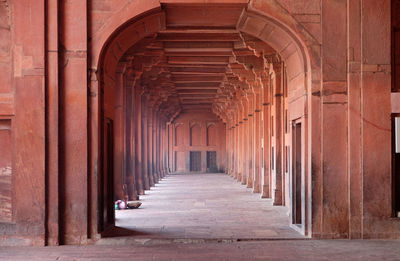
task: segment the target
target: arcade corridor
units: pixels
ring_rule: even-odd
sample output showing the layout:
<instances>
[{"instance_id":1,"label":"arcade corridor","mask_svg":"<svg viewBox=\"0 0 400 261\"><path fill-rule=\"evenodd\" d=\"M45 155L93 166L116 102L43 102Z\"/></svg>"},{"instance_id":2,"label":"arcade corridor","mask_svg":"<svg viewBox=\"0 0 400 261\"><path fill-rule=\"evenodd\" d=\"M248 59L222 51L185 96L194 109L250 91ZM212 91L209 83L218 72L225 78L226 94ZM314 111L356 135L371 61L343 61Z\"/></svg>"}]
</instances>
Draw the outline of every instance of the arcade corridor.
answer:
<instances>
[{"instance_id":1,"label":"arcade corridor","mask_svg":"<svg viewBox=\"0 0 400 261\"><path fill-rule=\"evenodd\" d=\"M400 0L67 0L0 0L0 259L25 260L27 256L41 260L105 260L132 259L137 256L152 260L260 260L267 259L323 260L400 260L400 240L400 227ZM142 201L140 209L115 211L115 202ZM17 249L5 247L29 246L45 248Z\"/></svg>"},{"instance_id":2,"label":"arcade corridor","mask_svg":"<svg viewBox=\"0 0 400 261\"><path fill-rule=\"evenodd\" d=\"M253 194L251 189L248 189L227 175L214 173L204 174L184 174L168 175L153 188L140 198L142 206L138 209L116 211L116 225L131 230L134 238L203 239L253 239L302 238L301 234L289 227L288 209L280 206L272 206L272 199L260 199L259 195Z\"/></svg>"}]
</instances>

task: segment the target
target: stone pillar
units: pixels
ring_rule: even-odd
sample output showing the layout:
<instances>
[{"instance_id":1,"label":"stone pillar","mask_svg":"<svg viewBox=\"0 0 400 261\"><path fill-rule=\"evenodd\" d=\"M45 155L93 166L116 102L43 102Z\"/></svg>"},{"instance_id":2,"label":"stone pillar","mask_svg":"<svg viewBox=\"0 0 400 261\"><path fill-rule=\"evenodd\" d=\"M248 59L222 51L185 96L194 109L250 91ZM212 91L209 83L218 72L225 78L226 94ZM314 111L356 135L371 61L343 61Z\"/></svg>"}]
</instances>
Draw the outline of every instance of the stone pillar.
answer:
<instances>
[{"instance_id":1,"label":"stone pillar","mask_svg":"<svg viewBox=\"0 0 400 261\"><path fill-rule=\"evenodd\" d=\"M47 55L47 68L46 72L47 76L47 87L46 122L47 134L46 138L47 146L47 159L46 163L47 175L47 197L46 201L47 225L47 236L45 244L50 246L59 245L59 200L51 200L59 197L59 113L59 75L58 71L59 59L59 52L58 48L59 40L58 34L59 22L59 5L58 1L46 1L46 15L47 19L46 28L47 33L46 37Z\"/></svg>"},{"instance_id":2,"label":"stone pillar","mask_svg":"<svg viewBox=\"0 0 400 261\"><path fill-rule=\"evenodd\" d=\"M243 137L244 133L243 128L243 116L242 118L243 112L243 107L240 101L239 106L238 120L239 128L239 149L238 160L239 158L238 165L238 181L240 182L242 181L243 171L244 152L243 149L244 141L243 143L244 138Z\"/></svg>"},{"instance_id":3,"label":"stone pillar","mask_svg":"<svg viewBox=\"0 0 400 261\"><path fill-rule=\"evenodd\" d=\"M271 142L270 144L271 136L271 130L270 121L271 115L270 92L270 83L269 85L270 79L268 74L263 80L263 86L264 84L263 93L263 154L264 162L263 166L262 185L262 198L270 198L271 196L270 189L271 191L270 182L271 171L270 168L270 158Z\"/></svg>"},{"instance_id":4,"label":"stone pillar","mask_svg":"<svg viewBox=\"0 0 400 261\"><path fill-rule=\"evenodd\" d=\"M125 157L124 155L125 151L124 140L124 94L125 90L124 83L124 78L122 73L118 72L116 75L116 79L115 84L116 84L115 93L115 105L114 132L114 182L114 189L115 199L123 200L125 196L123 188L125 171L124 164Z\"/></svg>"},{"instance_id":5,"label":"stone pillar","mask_svg":"<svg viewBox=\"0 0 400 261\"><path fill-rule=\"evenodd\" d=\"M169 122L167 126L168 128L168 173L174 172L173 171L173 136L173 125L170 123Z\"/></svg>"},{"instance_id":6,"label":"stone pillar","mask_svg":"<svg viewBox=\"0 0 400 261\"><path fill-rule=\"evenodd\" d=\"M136 166L136 172L135 170L136 178L136 185L137 191L139 195L144 195L144 188L143 173L142 166L143 168L142 155L143 144L142 139L142 109L141 100L142 90L141 86L137 86L135 90L135 108L136 114L135 112L136 134L135 140L136 148L135 158Z\"/></svg>"},{"instance_id":7,"label":"stone pillar","mask_svg":"<svg viewBox=\"0 0 400 261\"><path fill-rule=\"evenodd\" d=\"M283 195L283 157L284 139L284 135L282 126L283 120L283 89L282 72L283 66L279 63L274 63L273 68L275 73L274 84L274 96L271 98L274 99L274 106L275 114L274 112L275 138L275 167L274 172L275 176L274 180L275 184L273 184L274 191L273 192L273 205L282 205Z\"/></svg>"},{"instance_id":8,"label":"stone pillar","mask_svg":"<svg viewBox=\"0 0 400 261\"><path fill-rule=\"evenodd\" d=\"M147 102L146 98L143 94L141 98L142 112L142 156L143 168L142 170L144 178L144 189L149 191L150 187L150 183L151 185L150 178L148 168L148 119L147 106Z\"/></svg>"},{"instance_id":9,"label":"stone pillar","mask_svg":"<svg viewBox=\"0 0 400 261\"><path fill-rule=\"evenodd\" d=\"M348 111L348 132L349 158L348 171L350 176L349 181L350 204L349 209L350 213L349 218L349 237L353 239L357 239L361 238L362 232L362 207L359 203L362 199L361 153L361 136L362 132L360 114L361 116L361 41L360 37L361 33L361 0L354 0L352 1L347 1L348 39L348 54L347 79L349 88L348 93L349 110Z\"/></svg>"},{"instance_id":10,"label":"stone pillar","mask_svg":"<svg viewBox=\"0 0 400 261\"><path fill-rule=\"evenodd\" d=\"M363 143L361 157L362 165L363 202L362 206L363 222L362 226L363 238L378 238L389 230L394 229L392 217L391 193L392 189L391 156L391 121L389 116L391 112L391 62L390 49L391 37L389 28L391 23L390 16L390 0L383 0L379 1L361 1L361 49L362 53L361 76L361 113L362 139ZM353 177L355 182L353 186L358 186L357 177ZM352 202L356 205L357 198ZM357 205L354 210L358 212ZM399 224L395 227L399 230Z\"/></svg>"},{"instance_id":11,"label":"stone pillar","mask_svg":"<svg viewBox=\"0 0 400 261\"><path fill-rule=\"evenodd\" d=\"M156 144L155 148L156 162L156 172L159 180L161 180L160 163L160 148L161 150L160 141L160 113L161 112L157 111L156 118L156 129L155 136Z\"/></svg>"},{"instance_id":12,"label":"stone pillar","mask_svg":"<svg viewBox=\"0 0 400 261\"><path fill-rule=\"evenodd\" d=\"M156 138L157 144L156 148L156 152L157 162L156 160L157 168L157 173L160 180L161 180L162 176L161 169L161 151L162 147L161 142L161 133L160 116L160 112L158 112L157 117L157 121Z\"/></svg>"},{"instance_id":13,"label":"stone pillar","mask_svg":"<svg viewBox=\"0 0 400 261\"><path fill-rule=\"evenodd\" d=\"M152 151L153 145L153 134L152 136L153 128L153 114L152 103L148 101L147 104L148 104L147 111L148 128L147 129L147 137L148 143L147 141L148 147L147 146L148 162L148 172L150 185L152 188L156 182L154 176L153 163L152 165L153 159L153 155Z\"/></svg>"},{"instance_id":14,"label":"stone pillar","mask_svg":"<svg viewBox=\"0 0 400 261\"><path fill-rule=\"evenodd\" d=\"M171 131L172 129L171 138L171 156L172 156L171 160L171 164L172 168L171 170L172 172L176 172L176 159L175 150L176 139L175 141L176 133L175 135L176 128L175 124L171 124Z\"/></svg>"},{"instance_id":15,"label":"stone pillar","mask_svg":"<svg viewBox=\"0 0 400 261\"><path fill-rule=\"evenodd\" d=\"M248 118L248 102L247 97L243 98L242 102L243 106L243 109L241 117L242 121L242 172L241 183L244 185L248 184L247 183L248 171L249 158L248 153L249 146L248 148L248 136L249 130L248 125L249 127Z\"/></svg>"},{"instance_id":16,"label":"stone pillar","mask_svg":"<svg viewBox=\"0 0 400 261\"><path fill-rule=\"evenodd\" d=\"M248 119L248 167L247 188L253 188L254 184L253 182L254 180L254 173L255 169L254 162L254 135L255 137L254 132L255 131L254 124L254 93L249 93L248 96L248 115L247 113Z\"/></svg>"},{"instance_id":17,"label":"stone pillar","mask_svg":"<svg viewBox=\"0 0 400 261\"><path fill-rule=\"evenodd\" d=\"M163 177L165 177L166 176L168 172L167 173L168 159L168 129L167 124L165 119L163 122L163 142Z\"/></svg>"},{"instance_id":18,"label":"stone pillar","mask_svg":"<svg viewBox=\"0 0 400 261\"><path fill-rule=\"evenodd\" d=\"M313 212L313 218L319 217L322 222L314 222L321 227L314 227L313 233L318 233L322 230L326 238L348 237L348 183L347 162L348 154L346 136L347 138L347 112L348 108L346 64L347 66L347 0L342 0L334 2L326 0L322 0L322 4L322 77L321 120L322 150L321 152L323 165L322 172L322 184L313 183L313 189L320 185L321 196L320 201L313 201L313 209L319 212L317 217L317 212ZM332 24L333 20L337 21L333 27ZM334 43L331 39L335 39Z\"/></svg>"},{"instance_id":19,"label":"stone pillar","mask_svg":"<svg viewBox=\"0 0 400 261\"><path fill-rule=\"evenodd\" d=\"M164 136L165 132L163 120L161 118L160 121L160 142L161 146L160 153L160 167L161 177L164 178L165 176L164 160L165 156L165 149Z\"/></svg>"},{"instance_id":20,"label":"stone pillar","mask_svg":"<svg viewBox=\"0 0 400 261\"><path fill-rule=\"evenodd\" d=\"M262 158L262 131L263 131L261 127L261 107L261 96L260 91L262 90L257 90L255 94L255 113L254 117L255 121L255 155L255 165L254 184L254 188L253 192L256 193L261 193L262 189L261 188L261 182Z\"/></svg>"},{"instance_id":21,"label":"stone pillar","mask_svg":"<svg viewBox=\"0 0 400 261\"><path fill-rule=\"evenodd\" d=\"M61 63L63 64L59 73L62 84L60 92L60 104L62 107L60 122L61 133L60 156L59 160L61 167L62 177L60 181L62 189L60 199L62 203L60 217L61 226L60 233L62 237L60 243L67 244L84 244L87 240L88 223L87 216L88 201L87 193L81 193L87 191L88 163L88 149L87 116L88 100L87 89L88 91L87 72L87 1L72 0L60 2L61 15L60 22L62 30L60 36L60 46L63 46ZM31 44L34 44L39 39L31 38ZM73 31L74 37L68 37ZM35 3L37 7L44 4ZM30 122L35 119L29 119ZM29 164L27 161L23 164Z\"/></svg>"},{"instance_id":22,"label":"stone pillar","mask_svg":"<svg viewBox=\"0 0 400 261\"><path fill-rule=\"evenodd\" d=\"M159 179L156 166L156 152L157 148L156 135L157 123L156 125L157 120L156 109L152 110L152 146L151 150L152 158L152 169L155 183L158 183Z\"/></svg>"},{"instance_id":23,"label":"stone pillar","mask_svg":"<svg viewBox=\"0 0 400 261\"><path fill-rule=\"evenodd\" d=\"M227 153L228 158L229 156L229 161L228 170L229 170L228 174L232 177L234 176L234 153L234 133L235 129L233 125L233 121L231 120L229 120L229 125L227 124L229 127L229 150Z\"/></svg>"},{"instance_id":24,"label":"stone pillar","mask_svg":"<svg viewBox=\"0 0 400 261\"><path fill-rule=\"evenodd\" d=\"M136 124L134 120L135 114L135 97L133 88L131 86L127 89L128 95L126 95L126 115L125 119L126 123L126 133L127 139L126 143L127 149L126 166L127 164L126 171L126 181L128 197L131 201L137 199L137 194L135 178L135 170L136 166L135 157L136 151L135 130Z\"/></svg>"},{"instance_id":25,"label":"stone pillar","mask_svg":"<svg viewBox=\"0 0 400 261\"><path fill-rule=\"evenodd\" d=\"M232 165L233 161L233 135L234 129L232 126L232 122L229 120L226 125L227 127L226 134L227 132L227 141L226 145L227 149L227 154L226 159L227 157L227 162L226 173L231 176L233 175L233 169Z\"/></svg>"},{"instance_id":26,"label":"stone pillar","mask_svg":"<svg viewBox=\"0 0 400 261\"><path fill-rule=\"evenodd\" d=\"M240 105L238 101L237 107L237 111L235 116L236 120L236 145L236 155L235 160L236 158L236 164L235 169L236 167L236 173L235 178L239 181L241 181L241 170L242 152L241 148L242 142L242 134L241 129L242 131L242 126L240 118Z\"/></svg>"}]
</instances>

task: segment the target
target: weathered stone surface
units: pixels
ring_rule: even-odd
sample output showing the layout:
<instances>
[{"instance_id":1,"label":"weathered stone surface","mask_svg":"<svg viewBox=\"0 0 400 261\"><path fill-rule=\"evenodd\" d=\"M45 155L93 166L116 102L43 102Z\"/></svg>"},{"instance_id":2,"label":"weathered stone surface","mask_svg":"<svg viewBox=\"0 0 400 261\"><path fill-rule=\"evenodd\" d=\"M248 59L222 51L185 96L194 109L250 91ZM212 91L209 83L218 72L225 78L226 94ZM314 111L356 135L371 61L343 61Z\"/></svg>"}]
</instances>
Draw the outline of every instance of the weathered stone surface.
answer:
<instances>
[{"instance_id":1,"label":"weathered stone surface","mask_svg":"<svg viewBox=\"0 0 400 261\"><path fill-rule=\"evenodd\" d=\"M0 244L40 245L83 244L98 239L101 232L114 226L113 201L118 200L136 200L169 173L190 171L190 152L202 151L196 170L203 172L214 168L224 171L263 197L272 197L276 205L284 205L299 231L306 236L319 238L400 238L399 221L391 218L398 209L400 194L397 156L391 152L391 113L399 113L397 94L399 88L399 0L370 1L218 0L152 0L124 1L120 0L66 1L0 0L0 203ZM211 151L216 151L216 159L212 156Z\"/></svg>"}]
</instances>

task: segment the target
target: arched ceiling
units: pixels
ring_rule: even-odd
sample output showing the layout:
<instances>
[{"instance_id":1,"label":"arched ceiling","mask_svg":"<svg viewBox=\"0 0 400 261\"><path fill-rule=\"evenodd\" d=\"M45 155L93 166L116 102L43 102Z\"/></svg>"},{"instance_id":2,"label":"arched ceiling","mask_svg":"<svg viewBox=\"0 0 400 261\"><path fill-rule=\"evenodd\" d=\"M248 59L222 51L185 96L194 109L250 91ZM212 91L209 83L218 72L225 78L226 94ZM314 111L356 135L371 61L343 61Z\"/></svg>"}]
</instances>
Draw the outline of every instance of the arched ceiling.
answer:
<instances>
[{"instance_id":1,"label":"arched ceiling","mask_svg":"<svg viewBox=\"0 0 400 261\"><path fill-rule=\"evenodd\" d=\"M269 71L270 64L280 62L279 56L273 48L257 38L236 30L246 5L241 4L226 5L164 5L166 26L165 30L149 34L129 49L120 59L119 66L124 73L126 78L134 88L140 90L162 111L166 118L170 120L182 111L193 110L207 110L212 111L222 118L226 118L227 111L235 106L234 103L250 93L258 92L257 88L261 88L263 75Z\"/></svg>"}]
</instances>

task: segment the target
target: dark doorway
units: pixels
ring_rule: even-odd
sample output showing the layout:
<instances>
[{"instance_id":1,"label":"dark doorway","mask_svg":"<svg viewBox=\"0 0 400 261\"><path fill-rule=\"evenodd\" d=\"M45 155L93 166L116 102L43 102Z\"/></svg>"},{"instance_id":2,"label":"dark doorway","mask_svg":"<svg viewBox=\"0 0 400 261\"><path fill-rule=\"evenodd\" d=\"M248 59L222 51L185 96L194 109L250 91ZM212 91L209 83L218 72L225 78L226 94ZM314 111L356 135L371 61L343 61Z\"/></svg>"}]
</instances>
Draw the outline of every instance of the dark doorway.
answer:
<instances>
[{"instance_id":1,"label":"dark doorway","mask_svg":"<svg viewBox=\"0 0 400 261\"><path fill-rule=\"evenodd\" d=\"M207 151L207 172L211 173L215 173L218 172L217 163L217 152L215 151Z\"/></svg>"},{"instance_id":2,"label":"dark doorway","mask_svg":"<svg viewBox=\"0 0 400 261\"><path fill-rule=\"evenodd\" d=\"M392 192L393 198L392 200L393 204L393 215L396 217L400 217L400 143L400 133L395 132L400 132L399 127L400 129L400 114L392 114L392 168L393 176L392 174L393 180L393 194ZM396 119L398 123L396 125Z\"/></svg>"},{"instance_id":3,"label":"dark doorway","mask_svg":"<svg viewBox=\"0 0 400 261\"><path fill-rule=\"evenodd\" d=\"M113 121L110 119L105 119L104 126L103 158L103 171L101 172L101 176L99 184L100 207L101 211L99 211L99 232L106 230L110 226L114 226L114 187L113 177L114 159L114 144Z\"/></svg>"},{"instance_id":4,"label":"dark doorway","mask_svg":"<svg viewBox=\"0 0 400 261\"><path fill-rule=\"evenodd\" d=\"M301 123L295 123L292 130L293 160L292 186L292 224L302 224L302 204L301 193L302 187L301 168L302 170L301 161L302 156L301 153Z\"/></svg>"},{"instance_id":5,"label":"dark doorway","mask_svg":"<svg viewBox=\"0 0 400 261\"><path fill-rule=\"evenodd\" d=\"M201 151L191 151L190 154L190 171L192 171L196 172L201 171Z\"/></svg>"},{"instance_id":6,"label":"dark doorway","mask_svg":"<svg viewBox=\"0 0 400 261\"><path fill-rule=\"evenodd\" d=\"M392 194L393 214L394 217L400 217L400 143L400 113L393 113L392 116L392 178L393 190ZM392 0L392 93L400 93L400 12L399 14L400 6L400 0ZM396 117L398 122L396 127Z\"/></svg>"}]
</instances>

